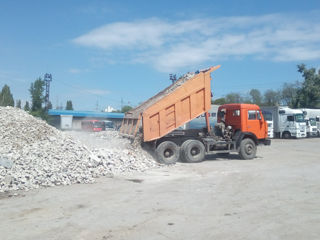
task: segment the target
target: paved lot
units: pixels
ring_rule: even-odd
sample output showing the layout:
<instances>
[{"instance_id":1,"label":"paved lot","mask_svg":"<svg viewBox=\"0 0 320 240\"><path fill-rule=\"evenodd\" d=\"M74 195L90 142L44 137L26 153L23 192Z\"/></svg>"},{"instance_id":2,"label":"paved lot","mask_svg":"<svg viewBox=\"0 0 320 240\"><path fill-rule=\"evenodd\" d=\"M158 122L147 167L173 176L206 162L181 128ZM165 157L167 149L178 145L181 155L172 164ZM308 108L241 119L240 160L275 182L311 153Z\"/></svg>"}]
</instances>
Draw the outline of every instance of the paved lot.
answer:
<instances>
[{"instance_id":1,"label":"paved lot","mask_svg":"<svg viewBox=\"0 0 320 240\"><path fill-rule=\"evenodd\" d=\"M0 199L0 240L15 239L127 239L255 239L320 239L320 138L313 139L289 140L274 140L271 147L259 147L257 159L240 161L236 154L229 159L217 158L213 155L204 162L197 164L178 164L173 167L167 167L128 177L108 178L100 178L97 183L89 185L77 185L44 189L28 192L23 192L20 196Z\"/></svg>"}]
</instances>

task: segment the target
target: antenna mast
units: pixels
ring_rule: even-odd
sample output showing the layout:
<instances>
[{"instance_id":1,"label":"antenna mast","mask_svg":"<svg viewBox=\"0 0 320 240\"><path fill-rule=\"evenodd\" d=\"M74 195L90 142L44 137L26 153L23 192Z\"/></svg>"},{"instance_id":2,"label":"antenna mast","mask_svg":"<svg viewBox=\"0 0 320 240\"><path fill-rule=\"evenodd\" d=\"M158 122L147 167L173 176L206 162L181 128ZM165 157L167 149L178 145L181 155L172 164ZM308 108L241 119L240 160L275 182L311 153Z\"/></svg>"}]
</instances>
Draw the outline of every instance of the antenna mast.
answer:
<instances>
[{"instance_id":1,"label":"antenna mast","mask_svg":"<svg viewBox=\"0 0 320 240\"><path fill-rule=\"evenodd\" d=\"M51 80L52 82L52 75L47 73L44 75L44 79L46 90L45 88L46 92L44 102L45 106L45 110L48 111L49 101L50 85Z\"/></svg>"}]
</instances>

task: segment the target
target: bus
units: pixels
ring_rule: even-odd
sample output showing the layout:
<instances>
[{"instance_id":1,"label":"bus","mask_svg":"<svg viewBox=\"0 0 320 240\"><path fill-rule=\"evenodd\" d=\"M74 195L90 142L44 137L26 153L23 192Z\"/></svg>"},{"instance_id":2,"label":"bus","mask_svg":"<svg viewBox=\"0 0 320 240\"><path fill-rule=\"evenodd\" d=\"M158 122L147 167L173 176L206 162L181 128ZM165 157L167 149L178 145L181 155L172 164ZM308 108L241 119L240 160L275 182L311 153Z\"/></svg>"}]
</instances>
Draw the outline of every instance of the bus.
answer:
<instances>
[{"instance_id":1,"label":"bus","mask_svg":"<svg viewBox=\"0 0 320 240\"><path fill-rule=\"evenodd\" d=\"M104 122L97 120L84 120L81 122L81 126L82 130L86 131L90 131L97 132L104 130Z\"/></svg>"}]
</instances>

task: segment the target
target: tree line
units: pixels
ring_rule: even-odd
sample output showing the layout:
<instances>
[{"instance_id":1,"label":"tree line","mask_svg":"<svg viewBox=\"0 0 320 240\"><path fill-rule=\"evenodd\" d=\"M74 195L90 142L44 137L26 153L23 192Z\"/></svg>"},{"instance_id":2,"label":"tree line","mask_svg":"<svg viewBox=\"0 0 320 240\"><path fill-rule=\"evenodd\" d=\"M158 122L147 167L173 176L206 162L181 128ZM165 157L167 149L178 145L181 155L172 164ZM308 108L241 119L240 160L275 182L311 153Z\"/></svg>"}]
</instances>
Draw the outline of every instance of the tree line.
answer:
<instances>
[{"instance_id":1,"label":"tree line","mask_svg":"<svg viewBox=\"0 0 320 240\"><path fill-rule=\"evenodd\" d=\"M320 108L320 68L317 73L316 68L306 68L305 64L301 64L297 66L297 67L303 78L302 82L297 81L294 83L284 83L282 87L278 90L267 89L263 94L257 89L251 89L248 94L242 95L236 92L232 92L221 98L216 99L211 103L220 105L228 103L251 103L256 104L260 106L271 106L284 105L288 106L292 108Z\"/></svg>"},{"instance_id":2,"label":"tree line","mask_svg":"<svg viewBox=\"0 0 320 240\"><path fill-rule=\"evenodd\" d=\"M221 98L216 99L211 103L220 105L228 103L253 103L262 106L269 106L286 105L293 108L320 108L320 70L317 71L315 68L306 68L305 64L301 64L296 67L303 77L303 81L292 83L284 83L281 89L277 90L268 89L263 94L257 89L252 89L245 95L236 92L232 92ZM31 99L31 103L26 101L23 109L29 112L33 115L47 120L47 110L53 108L50 101L46 110L44 105L45 97L45 81L38 77L30 86L29 91ZM0 93L0 106L10 106L20 108L22 108L21 100L17 99L15 104L14 99L9 86L5 84ZM67 100L65 110L73 110L72 100ZM119 112L125 112L131 109L131 106L123 106Z\"/></svg>"},{"instance_id":3,"label":"tree line","mask_svg":"<svg viewBox=\"0 0 320 240\"><path fill-rule=\"evenodd\" d=\"M31 114L31 115L42 118L42 119L47 120L48 118L47 110L52 109L52 105L50 101L47 106L48 107L44 106L45 96L45 81L40 78L37 78L30 86L29 91L31 99L31 104L27 100L24 105L23 109ZM15 104L13 96L10 90L10 87L6 84L5 84L2 89L0 93L0 106L10 106L14 107L14 106L21 109L22 108L22 104L20 99L16 100L16 104ZM65 109L68 110L73 110L72 100L67 100Z\"/></svg>"}]
</instances>

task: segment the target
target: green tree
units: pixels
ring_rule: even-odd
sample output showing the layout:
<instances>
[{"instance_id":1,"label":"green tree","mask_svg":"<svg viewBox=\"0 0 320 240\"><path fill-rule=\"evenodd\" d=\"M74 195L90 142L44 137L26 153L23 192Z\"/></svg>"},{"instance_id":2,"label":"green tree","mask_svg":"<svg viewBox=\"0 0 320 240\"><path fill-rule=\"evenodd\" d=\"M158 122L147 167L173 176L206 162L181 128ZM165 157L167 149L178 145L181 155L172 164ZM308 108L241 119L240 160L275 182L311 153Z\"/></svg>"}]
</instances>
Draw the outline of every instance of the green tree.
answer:
<instances>
[{"instance_id":1,"label":"green tree","mask_svg":"<svg viewBox=\"0 0 320 240\"><path fill-rule=\"evenodd\" d=\"M212 104L221 105L226 104L226 99L222 97L222 98L215 99L213 102L212 100Z\"/></svg>"},{"instance_id":2,"label":"green tree","mask_svg":"<svg viewBox=\"0 0 320 240\"><path fill-rule=\"evenodd\" d=\"M45 82L40 78L38 78L33 84L32 82L29 90L31 95L32 103L31 110L35 112L36 111L42 111L42 105L44 101L44 90Z\"/></svg>"},{"instance_id":3,"label":"green tree","mask_svg":"<svg viewBox=\"0 0 320 240\"><path fill-rule=\"evenodd\" d=\"M48 120L48 116L46 111L42 106L44 102L44 90L45 82L40 78L38 78L33 84L32 82L29 91L31 95L32 103L31 110L30 114L36 117L39 117L45 120Z\"/></svg>"},{"instance_id":4,"label":"green tree","mask_svg":"<svg viewBox=\"0 0 320 240\"><path fill-rule=\"evenodd\" d=\"M0 93L0 106L12 106L13 108L14 104L14 100L10 90L10 87L9 86L5 84L3 87L1 92Z\"/></svg>"},{"instance_id":5,"label":"green tree","mask_svg":"<svg viewBox=\"0 0 320 240\"><path fill-rule=\"evenodd\" d=\"M20 109L21 109L21 100L20 99L16 101L16 107Z\"/></svg>"},{"instance_id":6,"label":"green tree","mask_svg":"<svg viewBox=\"0 0 320 240\"><path fill-rule=\"evenodd\" d=\"M30 110L29 102L27 100L24 107L25 112L26 111L29 112Z\"/></svg>"},{"instance_id":7,"label":"green tree","mask_svg":"<svg viewBox=\"0 0 320 240\"><path fill-rule=\"evenodd\" d=\"M53 108L51 101L49 101L48 104L48 110Z\"/></svg>"},{"instance_id":8,"label":"green tree","mask_svg":"<svg viewBox=\"0 0 320 240\"><path fill-rule=\"evenodd\" d=\"M73 107L72 102L73 101L69 100L66 102L66 106L65 110L73 110Z\"/></svg>"},{"instance_id":9,"label":"green tree","mask_svg":"<svg viewBox=\"0 0 320 240\"><path fill-rule=\"evenodd\" d=\"M295 104L299 107L303 107L310 108L320 107L320 69L317 73L315 68L313 68L307 69L305 65L306 64L301 64L297 66L298 68L298 72L299 72L303 75L304 80L301 87L297 92L297 104Z\"/></svg>"},{"instance_id":10,"label":"green tree","mask_svg":"<svg viewBox=\"0 0 320 240\"><path fill-rule=\"evenodd\" d=\"M263 104L267 106L274 106L279 105L280 97L280 93L279 91L275 91L271 89L267 90L266 91L264 94L264 102Z\"/></svg>"},{"instance_id":11,"label":"green tree","mask_svg":"<svg viewBox=\"0 0 320 240\"><path fill-rule=\"evenodd\" d=\"M262 101L262 96L259 90L257 89L251 89L249 93L251 100L252 103L254 104L261 105Z\"/></svg>"},{"instance_id":12,"label":"green tree","mask_svg":"<svg viewBox=\"0 0 320 240\"><path fill-rule=\"evenodd\" d=\"M295 83L284 83L282 88L281 91L281 101L283 104L288 106L292 108L297 107L297 96L299 88L299 83L297 82Z\"/></svg>"},{"instance_id":13,"label":"green tree","mask_svg":"<svg viewBox=\"0 0 320 240\"><path fill-rule=\"evenodd\" d=\"M132 107L127 105L126 105L122 107L121 112L124 113L132 109Z\"/></svg>"},{"instance_id":14,"label":"green tree","mask_svg":"<svg viewBox=\"0 0 320 240\"><path fill-rule=\"evenodd\" d=\"M228 103L241 103L242 101L241 95L238 93L230 93L228 94L227 94L225 98L227 104Z\"/></svg>"}]
</instances>

